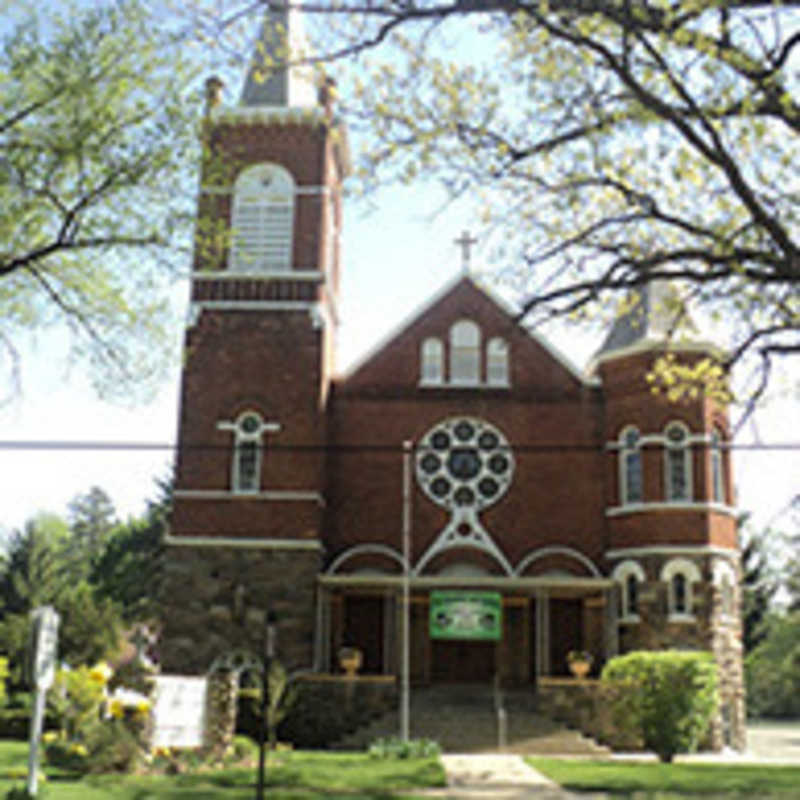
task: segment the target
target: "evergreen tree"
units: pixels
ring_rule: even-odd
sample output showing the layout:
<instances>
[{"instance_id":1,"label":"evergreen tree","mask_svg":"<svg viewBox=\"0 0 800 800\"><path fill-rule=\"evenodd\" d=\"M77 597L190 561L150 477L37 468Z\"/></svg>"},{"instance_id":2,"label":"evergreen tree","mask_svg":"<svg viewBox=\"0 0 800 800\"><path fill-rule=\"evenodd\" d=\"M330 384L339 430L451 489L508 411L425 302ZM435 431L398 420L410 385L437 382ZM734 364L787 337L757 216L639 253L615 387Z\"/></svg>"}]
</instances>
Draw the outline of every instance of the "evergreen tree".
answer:
<instances>
[{"instance_id":1,"label":"evergreen tree","mask_svg":"<svg viewBox=\"0 0 800 800\"><path fill-rule=\"evenodd\" d=\"M741 550L742 584L743 595L742 602L743 644L746 653L752 651L766 636L765 622L780 583L774 569L770 565L766 546L773 535L768 531L760 535L749 532L744 536L745 540Z\"/></svg>"},{"instance_id":2,"label":"evergreen tree","mask_svg":"<svg viewBox=\"0 0 800 800\"><path fill-rule=\"evenodd\" d=\"M170 480L157 481L158 498L148 503L148 510L142 518L130 520L115 528L101 556L94 564L91 575L91 580L99 597L113 601L120 607L124 619L128 622L149 620L157 615L156 599L160 578L161 558L168 517L171 506L172 485Z\"/></svg>"},{"instance_id":3,"label":"evergreen tree","mask_svg":"<svg viewBox=\"0 0 800 800\"><path fill-rule=\"evenodd\" d=\"M113 529L118 523L114 506L109 496L102 488L94 486L89 491L74 498L68 506L71 534L71 548L74 558L79 562L84 562L86 573L90 567L102 554Z\"/></svg>"},{"instance_id":4,"label":"evergreen tree","mask_svg":"<svg viewBox=\"0 0 800 800\"><path fill-rule=\"evenodd\" d=\"M120 624L119 615L111 601L106 599L97 600L87 580L76 578L69 528L66 522L57 516L44 514L27 522L22 530L13 533L7 556L0 569L0 651L9 657L12 686L22 686L25 681L25 668L31 630L30 612L41 605L52 605L61 615L58 652L60 659L73 664L84 663L112 654L118 645Z\"/></svg>"}]
</instances>

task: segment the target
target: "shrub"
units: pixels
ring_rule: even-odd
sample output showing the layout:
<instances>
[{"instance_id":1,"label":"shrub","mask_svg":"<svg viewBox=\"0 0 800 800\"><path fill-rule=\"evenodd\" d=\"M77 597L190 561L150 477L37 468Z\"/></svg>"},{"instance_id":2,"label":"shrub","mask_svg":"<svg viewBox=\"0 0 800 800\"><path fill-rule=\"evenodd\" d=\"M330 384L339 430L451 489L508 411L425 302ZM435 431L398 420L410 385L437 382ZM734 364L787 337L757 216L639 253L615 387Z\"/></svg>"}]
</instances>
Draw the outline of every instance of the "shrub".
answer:
<instances>
[{"instance_id":1,"label":"shrub","mask_svg":"<svg viewBox=\"0 0 800 800\"><path fill-rule=\"evenodd\" d=\"M147 738L150 715L150 703L147 697L136 692L117 688L109 699L107 687L112 674L107 665L101 663L91 668L85 667L59 671L52 691L47 694L51 707L58 716L61 730L57 733L47 732L45 742L45 754L49 765L80 774L118 771L127 772L135 768L144 754L143 748Z\"/></svg>"},{"instance_id":2,"label":"shrub","mask_svg":"<svg viewBox=\"0 0 800 800\"><path fill-rule=\"evenodd\" d=\"M775 614L767 618L763 640L745 659L745 672L748 706L748 714L755 717L795 718L800 715L800 612L784 616Z\"/></svg>"},{"instance_id":3,"label":"shrub","mask_svg":"<svg viewBox=\"0 0 800 800\"><path fill-rule=\"evenodd\" d=\"M44 800L47 796L48 793L44 786L39 785L35 798L31 795L29 793L26 786L19 786L10 788L4 796L4 800Z\"/></svg>"},{"instance_id":4,"label":"shrub","mask_svg":"<svg viewBox=\"0 0 800 800\"><path fill-rule=\"evenodd\" d=\"M430 739L412 739L408 741L404 741L397 737L389 737L375 740L368 748L369 757L381 759L410 759L438 757L441 753L441 749L438 743Z\"/></svg>"},{"instance_id":5,"label":"shrub","mask_svg":"<svg viewBox=\"0 0 800 800\"><path fill-rule=\"evenodd\" d=\"M614 723L620 728L641 735L645 747L655 752L661 761L670 763L676 753L694 751L708 729L713 714L717 706L717 672L710 653L696 652L632 652L612 659L604 667L601 678L609 687L612 698Z\"/></svg>"}]
</instances>

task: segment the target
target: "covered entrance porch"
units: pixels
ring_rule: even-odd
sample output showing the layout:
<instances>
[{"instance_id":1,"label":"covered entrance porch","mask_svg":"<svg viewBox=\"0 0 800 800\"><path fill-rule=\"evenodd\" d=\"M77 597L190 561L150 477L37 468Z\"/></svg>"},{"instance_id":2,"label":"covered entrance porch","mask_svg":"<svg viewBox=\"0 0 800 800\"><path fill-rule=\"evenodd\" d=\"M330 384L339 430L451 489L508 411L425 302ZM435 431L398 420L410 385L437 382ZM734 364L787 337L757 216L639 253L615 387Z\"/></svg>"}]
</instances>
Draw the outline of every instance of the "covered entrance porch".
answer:
<instances>
[{"instance_id":1,"label":"covered entrance porch","mask_svg":"<svg viewBox=\"0 0 800 800\"><path fill-rule=\"evenodd\" d=\"M447 576L413 576L409 579L410 675L413 686L447 683L490 683L497 681L506 688L535 685L541 677L568 676L567 653L572 650L589 650L597 666L617 653L617 589L612 579L561 575L529 577L481 576L467 579ZM316 667L321 672L340 672L338 654L342 647L356 647L362 652L361 674L390 676L400 674L404 605L402 575L337 574L319 577L316 647ZM431 591L498 592L502 605L502 624L498 641L443 640L431 635L430 616Z\"/></svg>"}]
</instances>

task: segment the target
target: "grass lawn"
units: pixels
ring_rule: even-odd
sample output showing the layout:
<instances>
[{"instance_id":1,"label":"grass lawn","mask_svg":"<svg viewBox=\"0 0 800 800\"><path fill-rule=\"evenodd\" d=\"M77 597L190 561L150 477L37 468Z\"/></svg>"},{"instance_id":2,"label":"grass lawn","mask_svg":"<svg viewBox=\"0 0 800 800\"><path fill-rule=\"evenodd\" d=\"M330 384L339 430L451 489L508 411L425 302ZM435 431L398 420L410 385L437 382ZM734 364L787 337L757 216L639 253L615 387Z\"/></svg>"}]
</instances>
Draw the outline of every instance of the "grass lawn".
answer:
<instances>
[{"instance_id":1,"label":"grass lawn","mask_svg":"<svg viewBox=\"0 0 800 800\"><path fill-rule=\"evenodd\" d=\"M668 798L737 797L766 798L800 798L800 766L758 766L719 764L692 764L626 763L606 761L560 759L531 757L527 759L532 766L566 788L587 791L606 791L622 797L630 796Z\"/></svg>"},{"instance_id":2,"label":"grass lawn","mask_svg":"<svg viewBox=\"0 0 800 800\"><path fill-rule=\"evenodd\" d=\"M318 797L367 800L384 800L391 797L413 797L414 790L445 785L444 770L436 759L406 760L374 760L363 754L346 754L298 751L278 754L266 773L266 795L272 800L304 800ZM76 780L67 780L54 777L47 781L47 800L195 800L253 800L256 769L230 768L206 772L169 776L97 776ZM19 742L2 741L0 745L0 798L13 786L24 784L24 769L27 757L27 744Z\"/></svg>"}]
</instances>

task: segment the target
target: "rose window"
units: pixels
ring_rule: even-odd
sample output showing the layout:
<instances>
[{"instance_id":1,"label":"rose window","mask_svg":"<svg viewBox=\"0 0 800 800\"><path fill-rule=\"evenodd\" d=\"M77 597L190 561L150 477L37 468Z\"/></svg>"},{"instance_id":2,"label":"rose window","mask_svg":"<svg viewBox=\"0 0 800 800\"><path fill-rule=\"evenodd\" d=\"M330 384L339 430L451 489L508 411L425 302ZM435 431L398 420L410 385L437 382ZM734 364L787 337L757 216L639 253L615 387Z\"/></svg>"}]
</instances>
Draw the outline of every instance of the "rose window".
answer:
<instances>
[{"instance_id":1,"label":"rose window","mask_svg":"<svg viewBox=\"0 0 800 800\"><path fill-rule=\"evenodd\" d=\"M486 422L469 418L451 418L438 424L427 433L418 444L416 460L417 479L425 492L435 503L452 510L465 509L480 510L496 502L508 489L514 471L514 461L508 442L499 430Z\"/></svg>"}]
</instances>

